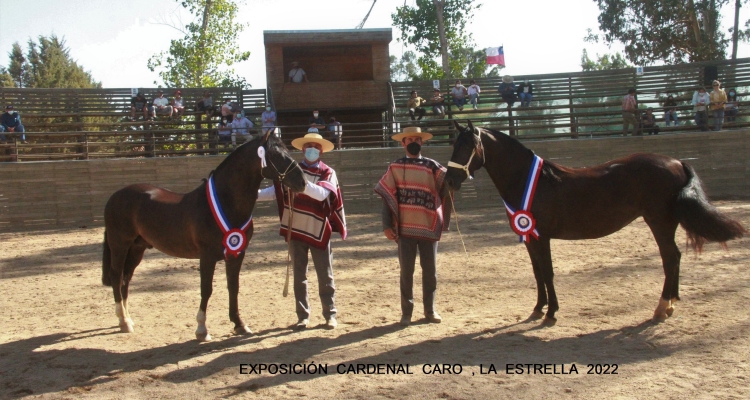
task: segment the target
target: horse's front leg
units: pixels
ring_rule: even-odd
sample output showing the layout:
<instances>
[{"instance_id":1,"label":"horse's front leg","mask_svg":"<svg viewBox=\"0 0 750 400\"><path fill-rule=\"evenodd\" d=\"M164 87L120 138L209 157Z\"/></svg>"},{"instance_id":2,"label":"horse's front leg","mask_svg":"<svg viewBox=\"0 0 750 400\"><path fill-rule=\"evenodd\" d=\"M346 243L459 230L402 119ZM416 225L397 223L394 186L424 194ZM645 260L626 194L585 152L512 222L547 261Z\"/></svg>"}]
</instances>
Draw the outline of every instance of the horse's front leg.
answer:
<instances>
[{"instance_id":1,"label":"horse's front leg","mask_svg":"<svg viewBox=\"0 0 750 400\"><path fill-rule=\"evenodd\" d=\"M230 259L226 261L226 270L227 284L229 296L229 318L235 325L232 332L234 334L252 334L252 332L243 322L239 314L238 303L239 281L239 277L244 257L244 252L237 257L230 257Z\"/></svg>"},{"instance_id":2,"label":"horse's front leg","mask_svg":"<svg viewBox=\"0 0 750 400\"><path fill-rule=\"evenodd\" d=\"M198 324L195 334L198 341L210 341L211 337L206 328L206 312L208 301L212 293L213 288L212 285L216 262L213 259L201 258L200 263L201 289L201 301L198 313L196 317Z\"/></svg>"},{"instance_id":3,"label":"horse's front leg","mask_svg":"<svg viewBox=\"0 0 750 400\"><path fill-rule=\"evenodd\" d=\"M533 265L538 287L538 302L532 314L532 318L537 312L541 312L541 307L539 301L544 299L548 300L548 306L546 315L543 324L550 326L555 325L556 321L555 314L559 309L559 306L554 287L553 280L554 275L551 257L550 240L547 238L534 239L532 236L526 244ZM540 280L544 284L540 285ZM546 296L544 292L546 288Z\"/></svg>"},{"instance_id":4,"label":"horse's front leg","mask_svg":"<svg viewBox=\"0 0 750 400\"><path fill-rule=\"evenodd\" d=\"M541 271L540 261L535 257L535 253L529 250L527 245L532 265L537 287L537 302L529 318L531 320L538 320L545 316L543 309L548 303L547 294L545 288L545 284L543 279L543 275Z\"/></svg>"}]
</instances>

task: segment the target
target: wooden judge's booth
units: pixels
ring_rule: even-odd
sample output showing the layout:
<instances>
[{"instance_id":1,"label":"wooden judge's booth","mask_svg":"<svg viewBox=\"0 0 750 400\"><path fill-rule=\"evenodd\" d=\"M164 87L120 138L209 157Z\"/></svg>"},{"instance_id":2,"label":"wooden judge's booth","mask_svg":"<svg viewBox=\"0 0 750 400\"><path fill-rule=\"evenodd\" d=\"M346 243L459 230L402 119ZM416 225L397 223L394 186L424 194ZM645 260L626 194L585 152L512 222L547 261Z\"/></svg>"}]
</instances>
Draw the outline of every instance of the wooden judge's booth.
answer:
<instances>
[{"instance_id":1,"label":"wooden judge's booth","mask_svg":"<svg viewBox=\"0 0 750 400\"><path fill-rule=\"evenodd\" d=\"M295 126L294 128L281 128L285 139L304 135L306 126L313 110L318 109L326 124L332 116L343 125L345 143L354 139L358 135L374 134L346 124L368 122L382 122L388 106L388 83L390 78L389 45L392 39L392 28L377 29L278 31L264 31L268 96L277 111L277 123L282 127ZM306 72L307 82L289 83L289 75L294 61Z\"/></svg>"}]
</instances>

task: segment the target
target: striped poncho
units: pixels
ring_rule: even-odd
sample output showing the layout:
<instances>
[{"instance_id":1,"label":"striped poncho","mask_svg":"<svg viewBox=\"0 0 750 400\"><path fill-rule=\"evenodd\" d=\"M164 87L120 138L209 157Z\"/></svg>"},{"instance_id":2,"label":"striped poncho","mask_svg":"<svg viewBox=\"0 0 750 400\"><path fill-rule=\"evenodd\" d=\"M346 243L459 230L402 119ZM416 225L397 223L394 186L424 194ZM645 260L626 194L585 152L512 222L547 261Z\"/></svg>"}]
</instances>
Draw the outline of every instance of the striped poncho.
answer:
<instances>
[{"instance_id":1,"label":"striped poncho","mask_svg":"<svg viewBox=\"0 0 750 400\"><path fill-rule=\"evenodd\" d=\"M439 241L443 230L448 230L450 215L449 209L444 213L443 200L445 180L447 169L432 159L422 157L416 158L405 157L391 163L386 174L381 178L374 191L382 197L393 215L398 235L412 238Z\"/></svg>"}]
</instances>

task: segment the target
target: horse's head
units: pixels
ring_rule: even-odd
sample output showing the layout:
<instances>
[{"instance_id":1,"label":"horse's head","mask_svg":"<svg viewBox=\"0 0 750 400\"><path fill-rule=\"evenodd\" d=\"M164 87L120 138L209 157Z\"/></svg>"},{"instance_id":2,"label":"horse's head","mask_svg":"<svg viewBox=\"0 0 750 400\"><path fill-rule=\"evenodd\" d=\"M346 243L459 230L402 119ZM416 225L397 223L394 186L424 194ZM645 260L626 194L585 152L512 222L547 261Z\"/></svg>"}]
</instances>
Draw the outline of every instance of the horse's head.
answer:
<instances>
[{"instance_id":1,"label":"horse's head","mask_svg":"<svg viewBox=\"0 0 750 400\"><path fill-rule=\"evenodd\" d=\"M453 121L459 133L454 144L454 149L448 167L448 171L446 177L446 182L452 190L459 190L463 181L468 177L473 177L474 172L484 165L484 149L482 145L479 128L474 128L471 122L467 121L467 127L460 126L457 121Z\"/></svg>"},{"instance_id":2,"label":"horse's head","mask_svg":"<svg viewBox=\"0 0 750 400\"><path fill-rule=\"evenodd\" d=\"M262 168L262 175L267 178L279 181L288 187L294 192L302 192L305 188L306 183L303 172L296 161L292 158L281 140L272 134L267 134L261 141L261 147L265 149L266 166Z\"/></svg>"}]
</instances>

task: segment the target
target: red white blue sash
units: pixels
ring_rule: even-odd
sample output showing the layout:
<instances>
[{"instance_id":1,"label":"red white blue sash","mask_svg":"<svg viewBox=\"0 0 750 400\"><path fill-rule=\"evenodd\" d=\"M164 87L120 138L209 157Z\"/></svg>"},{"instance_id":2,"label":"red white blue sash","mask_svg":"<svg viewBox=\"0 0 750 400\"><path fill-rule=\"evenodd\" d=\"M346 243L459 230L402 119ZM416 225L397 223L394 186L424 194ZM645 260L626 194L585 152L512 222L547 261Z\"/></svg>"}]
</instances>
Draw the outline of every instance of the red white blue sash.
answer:
<instances>
[{"instance_id":1,"label":"red white blue sash","mask_svg":"<svg viewBox=\"0 0 750 400\"><path fill-rule=\"evenodd\" d=\"M531 212L531 208L539 177L542 171L543 161L540 157L534 155L531 169L528 177L521 204L521 209L516 210L503 200L508 214L511 220L511 227L520 237L520 241L527 242L530 235L537 239L539 235L536 229L536 221Z\"/></svg>"},{"instance_id":2,"label":"red white blue sash","mask_svg":"<svg viewBox=\"0 0 750 400\"><path fill-rule=\"evenodd\" d=\"M217 223L224 234L223 238L224 252L225 258L231 256L236 257L245 250L247 243L246 231L252 222L252 214L244 225L238 229L236 228L232 229L225 216L222 209L217 196L214 185L213 176L210 176L206 185L208 201L213 215Z\"/></svg>"}]
</instances>

